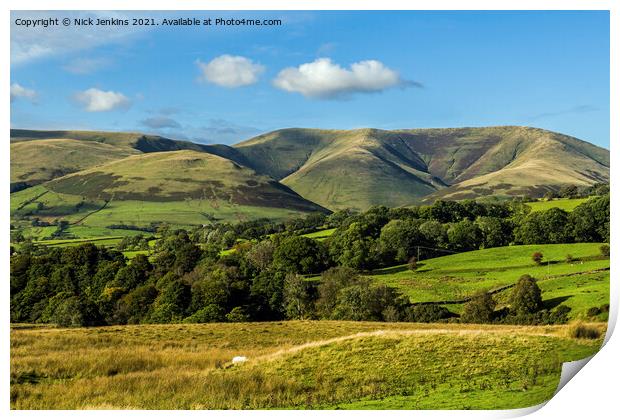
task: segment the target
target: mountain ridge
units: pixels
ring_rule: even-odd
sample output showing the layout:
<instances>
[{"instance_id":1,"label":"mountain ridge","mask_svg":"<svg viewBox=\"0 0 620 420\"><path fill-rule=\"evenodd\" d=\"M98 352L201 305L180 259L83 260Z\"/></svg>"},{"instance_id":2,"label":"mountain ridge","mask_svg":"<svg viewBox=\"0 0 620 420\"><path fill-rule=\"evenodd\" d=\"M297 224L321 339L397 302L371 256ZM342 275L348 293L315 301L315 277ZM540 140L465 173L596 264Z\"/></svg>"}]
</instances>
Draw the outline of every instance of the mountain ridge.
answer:
<instances>
[{"instance_id":1,"label":"mountain ridge","mask_svg":"<svg viewBox=\"0 0 620 420\"><path fill-rule=\"evenodd\" d=\"M543 129L523 126L475 127L385 130L372 128L350 130L287 128L265 133L231 146L214 144L208 145L144 134L106 132L11 130L11 148L18 151L28 143L35 148L53 139L65 138L90 144L106 144L119 154L136 155L188 150L220 157L252 170L258 175L265 175L308 200L331 210L350 208L362 210L374 205L400 206L428 202L440 199L486 198L490 196L505 198L517 195L539 196L568 184L585 185L609 181L609 151L576 138ZM34 175L24 176L28 171L22 168L20 176L16 167L27 165L12 153L12 181L28 184ZM34 170L36 183L51 181L59 174L68 175L62 168L51 167L43 171ZM77 165L74 172L87 169L89 164L107 164L94 160L81 166Z\"/></svg>"}]
</instances>

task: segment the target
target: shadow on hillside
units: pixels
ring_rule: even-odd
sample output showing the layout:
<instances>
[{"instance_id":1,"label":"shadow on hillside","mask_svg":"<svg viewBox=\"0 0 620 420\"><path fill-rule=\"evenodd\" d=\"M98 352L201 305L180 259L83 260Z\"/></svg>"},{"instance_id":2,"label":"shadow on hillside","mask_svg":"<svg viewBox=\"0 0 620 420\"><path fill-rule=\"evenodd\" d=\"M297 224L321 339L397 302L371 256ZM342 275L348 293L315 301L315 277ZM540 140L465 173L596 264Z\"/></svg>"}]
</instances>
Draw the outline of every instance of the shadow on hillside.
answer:
<instances>
[{"instance_id":1,"label":"shadow on hillside","mask_svg":"<svg viewBox=\"0 0 620 420\"><path fill-rule=\"evenodd\" d=\"M393 274L402 273L406 271L411 271L406 265L404 266L397 267L383 268L379 270L374 270L369 273L373 275L380 274Z\"/></svg>"},{"instance_id":2,"label":"shadow on hillside","mask_svg":"<svg viewBox=\"0 0 620 420\"><path fill-rule=\"evenodd\" d=\"M545 300L543 302L543 308L549 310L550 310L561 304L570 298L574 296L572 295L566 295L568 296L563 296Z\"/></svg>"}]
</instances>

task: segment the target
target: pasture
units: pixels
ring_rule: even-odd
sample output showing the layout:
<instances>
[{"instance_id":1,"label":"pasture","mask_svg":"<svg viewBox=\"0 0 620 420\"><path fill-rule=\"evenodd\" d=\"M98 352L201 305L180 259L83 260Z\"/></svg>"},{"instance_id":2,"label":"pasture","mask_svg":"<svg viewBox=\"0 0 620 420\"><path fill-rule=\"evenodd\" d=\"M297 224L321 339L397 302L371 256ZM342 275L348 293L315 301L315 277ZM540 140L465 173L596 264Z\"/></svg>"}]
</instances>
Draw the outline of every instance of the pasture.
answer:
<instances>
[{"instance_id":1,"label":"pasture","mask_svg":"<svg viewBox=\"0 0 620 420\"><path fill-rule=\"evenodd\" d=\"M588 308L609 302L609 257L600 256L600 243L580 243L512 246L479 250L425 260L421 261L415 271L411 271L406 264L373 271L368 277L374 281L394 287L409 297L412 302L454 301L466 298L481 290L492 290L515 283L521 275L528 274L538 279L538 283L543 293L543 299L550 308L562 303L572 308L569 318L584 318ZM544 257L541 265L534 264L531 257L536 250L542 252ZM569 253L574 260L569 262L565 259ZM509 290L499 294L501 303L501 296L509 294ZM459 311L461 307L455 306L450 309Z\"/></svg>"},{"instance_id":2,"label":"pasture","mask_svg":"<svg viewBox=\"0 0 620 420\"><path fill-rule=\"evenodd\" d=\"M593 197L588 197L586 198L573 198L575 199L564 198L548 200L542 200L531 202L525 203L530 207L533 212L541 211L545 211L554 208L558 208L570 212L576 208L579 205L587 201Z\"/></svg>"},{"instance_id":3,"label":"pasture","mask_svg":"<svg viewBox=\"0 0 620 420\"><path fill-rule=\"evenodd\" d=\"M11 408L16 409L113 409L253 409L276 408L487 409L515 408L536 405L550 398L558 385L562 362L584 358L596 352L603 340L569 339L566 326L527 327L487 325L427 324L326 321L289 321L266 323L144 325L62 329L44 325L14 325L11 329ZM234 356L247 356L248 362L234 365L230 362ZM605 324L591 324L602 332Z\"/></svg>"}]
</instances>

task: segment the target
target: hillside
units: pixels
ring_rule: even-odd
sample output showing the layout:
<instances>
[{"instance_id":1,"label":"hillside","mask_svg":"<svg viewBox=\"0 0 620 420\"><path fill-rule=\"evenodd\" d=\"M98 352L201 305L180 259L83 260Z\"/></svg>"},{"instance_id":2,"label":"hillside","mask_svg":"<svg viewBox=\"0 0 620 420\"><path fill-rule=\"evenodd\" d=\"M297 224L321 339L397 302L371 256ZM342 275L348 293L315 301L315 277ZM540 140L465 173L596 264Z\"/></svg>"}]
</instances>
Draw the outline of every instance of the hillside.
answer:
<instances>
[{"instance_id":1,"label":"hillside","mask_svg":"<svg viewBox=\"0 0 620 420\"><path fill-rule=\"evenodd\" d=\"M42 183L49 180L84 169L130 156L141 152L128 147L116 146L103 143L91 142L86 142L70 139L50 139L48 140L36 140L24 142L11 143L10 147L11 159L11 190L17 190Z\"/></svg>"},{"instance_id":2,"label":"hillside","mask_svg":"<svg viewBox=\"0 0 620 420\"><path fill-rule=\"evenodd\" d=\"M21 189L65 175L132 155L144 153L165 152L184 150L193 150L221 156L247 166L243 157L233 148L223 145L204 145L186 141L172 140L164 137L134 133L119 133L103 131L45 131L12 129L11 134L11 186L12 191Z\"/></svg>"},{"instance_id":3,"label":"hillside","mask_svg":"<svg viewBox=\"0 0 620 420\"><path fill-rule=\"evenodd\" d=\"M114 133L108 132L11 130L11 166L13 191L50 180L61 191L70 181L56 182L57 177L92 168L131 156L155 154L177 151L205 152L252 171L244 173L250 177L266 176L285 185L305 199L331 210L350 208L364 210L374 205L399 206L432 202L438 199L501 198L526 195L540 198L547 190L556 190L565 185L588 185L609 180L609 151L572 137L535 128L507 126L501 127L393 130L364 129L350 130L284 129L264 134L233 146L200 144L137 133ZM123 192L140 191L141 199L148 201L151 193L161 199L156 187L126 175L122 181L127 187L114 192L117 196ZM82 184L80 191L86 196L102 197L108 193L99 190L97 183ZM210 182L222 179L217 165L202 165L199 172L216 171L211 174L199 175ZM265 204L270 195L264 195L257 200L269 208L279 204ZM178 185L180 198L191 185ZM168 171L177 171L169 162Z\"/></svg>"},{"instance_id":4,"label":"hillside","mask_svg":"<svg viewBox=\"0 0 620 420\"><path fill-rule=\"evenodd\" d=\"M326 210L306 200L273 179L221 157L202 152L184 150L180 151L139 154L67 175L11 195L12 217L17 220L27 220L33 218L53 224L58 220L68 221L67 233L83 235L83 228L90 228L90 236L110 235L116 233L102 230L114 225L146 227L163 222L178 226L198 225L217 220L241 221L261 217L284 219L301 213Z\"/></svg>"},{"instance_id":5,"label":"hillside","mask_svg":"<svg viewBox=\"0 0 620 420\"><path fill-rule=\"evenodd\" d=\"M509 289L494 295L500 306L504 304L510 293L509 286L515 283L523 274L528 274L538 279L538 283L542 291L543 303L548 310L562 303L571 308L569 318L587 318L586 313L590 307L599 306L609 301L609 257L600 257L600 243L579 243L577 244L549 244L512 246L483 249L424 260L419 265L416 271L412 271L405 265L376 270L368 277L373 281L397 288L414 302L456 302L466 299L481 290L496 290ZM532 262L531 255L537 251L542 252L545 259L542 265L537 265ZM459 304L450 306L453 311L460 312L461 308ZM565 256L570 254L575 261L567 262Z\"/></svg>"},{"instance_id":6,"label":"hillside","mask_svg":"<svg viewBox=\"0 0 620 420\"><path fill-rule=\"evenodd\" d=\"M235 145L254 169L268 174L288 185L301 195L333 210L348 207L364 209L374 205L399 206L443 198L458 199L494 196L505 197L517 195L542 196L548 189L557 189L566 184L585 185L609 181L609 151L571 137L535 128L509 127L398 130L392 131L365 129L344 131L336 130L286 129L266 134Z\"/></svg>"}]
</instances>

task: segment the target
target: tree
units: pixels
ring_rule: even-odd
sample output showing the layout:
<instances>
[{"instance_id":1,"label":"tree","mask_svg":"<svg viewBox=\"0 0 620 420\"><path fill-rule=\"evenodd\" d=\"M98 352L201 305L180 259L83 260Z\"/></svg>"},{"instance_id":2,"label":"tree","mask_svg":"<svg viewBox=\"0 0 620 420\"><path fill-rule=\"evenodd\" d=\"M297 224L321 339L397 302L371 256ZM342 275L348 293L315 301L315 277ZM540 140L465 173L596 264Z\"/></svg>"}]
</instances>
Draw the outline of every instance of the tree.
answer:
<instances>
[{"instance_id":1,"label":"tree","mask_svg":"<svg viewBox=\"0 0 620 420\"><path fill-rule=\"evenodd\" d=\"M461 320L467 323L490 323L493 319L493 315L496 304L490 293L484 292L480 292L475 295L464 305Z\"/></svg>"},{"instance_id":2,"label":"tree","mask_svg":"<svg viewBox=\"0 0 620 420\"><path fill-rule=\"evenodd\" d=\"M602 245L601 244L600 249L601 255L604 256L609 257L610 255L610 246L606 244Z\"/></svg>"},{"instance_id":3,"label":"tree","mask_svg":"<svg viewBox=\"0 0 620 420\"><path fill-rule=\"evenodd\" d=\"M252 283L250 289L250 311L254 320L259 320L266 321L283 319L284 315L284 298L283 294L284 280L286 275L283 271L264 270L252 279Z\"/></svg>"},{"instance_id":4,"label":"tree","mask_svg":"<svg viewBox=\"0 0 620 420\"><path fill-rule=\"evenodd\" d=\"M350 224L346 230L342 230L338 229L329 239L329 252L332 258L338 265L352 268L360 270L372 268L377 265L377 246L376 242L371 235L372 231L368 226L359 222L355 222Z\"/></svg>"},{"instance_id":5,"label":"tree","mask_svg":"<svg viewBox=\"0 0 620 420\"><path fill-rule=\"evenodd\" d=\"M274 266L279 269L289 273L308 274L317 273L323 270L326 264L327 254L322 244L310 238L299 236L292 236L284 239L276 248L273 258Z\"/></svg>"},{"instance_id":6,"label":"tree","mask_svg":"<svg viewBox=\"0 0 620 420\"><path fill-rule=\"evenodd\" d=\"M517 315L524 315L536 313L542 306L542 302L541 291L535 279L528 275L522 275L512 290L510 299L511 307L511 312Z\"/></svg>"},{"instance_id":7,"label":"tree","mask_svg":"<svg viewBox=\"0 0 620 420\"><path fill-rule=\"evenodd\" d=\"M311 317L313 312L313 299L310 285L302 276L295 274L290 274L286 276L284 283L284 303L286 314L289 319L307 319Z\"/></svg>"},{"instance_id":8,"label":"tree","mask_svg":"<svg viewBox=\"0 0 620 420\"><path fill-rule=\"evenodd\" d=\"M537 251L532 254L532 259L537 265L541 265L542 264L543 256L542 252Z\"/></svg>"},{"instance_id":9,"label":"tree","mask_svg":"<svg viewBox=\"0 0 620 420\"><path fill-rule=\"evenodd\" d=\"M482 234L478 226L469 220L466 219L451 225L447 232L450 245L455 250L465 251L478 249L482 243Z\"/></svg>"},{"instance_id":10,"label":"tree","mask_svg":"<svg viewBox=\"0 0 620 420\"><path fill-rule=\"evenodd\" d=\"M357 283L360 280L358 274L354 269L347 267L333 267L322 273L320 285L318 287L319 297L317 301L317 309L320 316L326 318L330 317L337 303L339 290Z\"/></svg>"},{"instance_id":11,"label":"tree","mask_svg":"<svg viewBox=\"0 0 620 420\"><path fill-rule=\"evenodd\" d=\"M409 259L408 264L408 266L410 270L415 272L417 270L418 264L417 257L413 256Z\"/></svg>"},{"instance_id":12,"label":"tree","mask_svg":"<svg viewBox=\"0 0 620 420\"><path fill-rule=\"evenodd\" d=\"M422 235L423 235L425 243L431 246L442 247L446 247L448 243L447 229L446 226L441 223L434 220L429 220L420 225L419 230Z\"/></svg>"},{"instance_id":13,"label":"tree","mask_svg":"<svg viewBox=\"0 0 620 420\"><path fill-rule=\"evenodd\" d=\"M183 320L184 323L203 323L220 322L225 319L225 314L223 308L215 304L210 304L197 311L188 317Z\"/></svg>"},{"instance_id":14,"label":"tree","mask_svg":"<svg viewBox=\"0 0 620 420\"><path fill-rule=\"evenodd\" d=\"M245 257L251 264L259 270L265 270L272 263L274 255L275 247L273 243L269 240L265 240L260 242L252 247L246 254Z\"/></svg>"},{"instance_id":15,"label":"tree","mask_svg":"<svg viewBox=\"0 0 620 420\"><path fill-rule=\"evenodd\" d=\"M482 235L482 246L485 248L499 247L508 245L512 240L512 227L508 221L503 218L482 216L476 219L476 223Z\"/></svg>"},{"instance_id":16,"label":"tree","mask_svg":"<svg viewBox=\"0 0 620 420\"><path fill-rule=\"evenodd\" d=\"M401 298L394 289L384 285L371 285L369 281L359 281L353 285L339 290L337 303L332 313L331 319L335 319L359 321L365 320L370 321L384 321L387 314L391 320L400 319L406 303L405 299Z\"/></svg>"},{"instance_id":17,"label":"tree","mask_svg":"<svg viewBox=\"0 0 620 420\"><path fill-rule=\"evenodd\" d=\"M48 322L54 323L60 326L67 327L75 327L103 325L103 320L96 305L92 302L74 295L71 295L67 292L62 292L51 299L47 309L49 315Z\"/></svg>"},{"instance_id":18,"label":"tree","mask_svg":"<svg viewBox=\"0 0 620 420\"><path fill-rule=\"evenodd\" d=\"M455 201L449 201L437 200L429 209L431 218L439 222L444 223L453 222L457 222L463 219L467 215L466 211L460 203Z\"/></svg>"},{"instance_id":19,"label":"tree","mask_svg":"<svg viewBox=\"0 0 620 420\"><path fill-rule=\"evenodd\" d=\"M137 324L143 322L147 317L153 303L158 295L158 290L151 284L138 287L122 297L118 302L114 317L116 323L123 323Z\"/></svg>"},{"instance_id":20,"label":"tree","mask_svg":"<svg viewBox=\"0 0 620 420\"><path fill-rule=\"evenodd\" d=\"M408 220L393 220L387 223L381 230L379 241L379 246L381 250L397 263L405 262L414 253L415 245L419 245L423 242L424 238L419 229L420 221Z\"/></svg>"},{"instance_id":21,"label":"tree","mask_svg":"<svg viewBox=\"0 0 620 420\"><path fill-rule=\"evenodd\" d=\"M242 307L237 306L232 309L226 316L226 320L230 322L245 322L249 320L248 316L245 311Z\"/></svg>"},{"instance_id":22,"label":"tree","mask_svg":"<svg viewBox=\"0 0 620 420\"><path fill-rule=\"evenodd\" d=\"M154 323L166 323L180 321L185 317L185 313L191 301L191 290L189 286L178 280L176 280L169 283L161 292L155 301L153 307L153 311L150 317L150 321Z\"/></svg>"},{"instance_id":23,"label":"tree","mask_svg":"<svg viewBox=\"0 0 620 420\"><path fill-rule=\"evenodd\" d=\"M420 304L411 305L407 310L406 320L410 322L424 322L426 323L435 322L455 316L449 310L439 305L433 304L424 305Z\"/></svg>"},{"instance_id":24,"label":"tree","mask_svg":"<svg viewBox=\"0 0 620 420\"><path fill-rule=\"evenodd\" d=\"M573 237L570 227L568 213L558 208L552 208L543 212L532 212L526 216L515 230L515 238L518 243L529 244L564 243L573 242Z\"/></svg>"}]
</instances>

